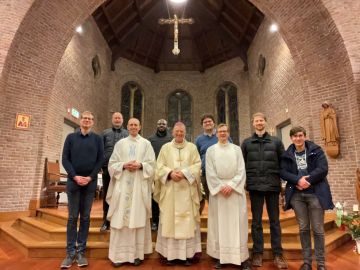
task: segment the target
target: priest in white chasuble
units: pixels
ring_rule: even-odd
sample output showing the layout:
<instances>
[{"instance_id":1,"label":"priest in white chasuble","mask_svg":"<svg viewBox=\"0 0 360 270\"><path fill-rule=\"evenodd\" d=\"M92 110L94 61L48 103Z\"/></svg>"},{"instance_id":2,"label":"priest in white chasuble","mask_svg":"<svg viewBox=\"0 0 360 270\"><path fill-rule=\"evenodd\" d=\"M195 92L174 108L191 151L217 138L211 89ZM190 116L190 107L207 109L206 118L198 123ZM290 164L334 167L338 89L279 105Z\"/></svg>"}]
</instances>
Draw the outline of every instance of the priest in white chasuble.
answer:
<instances>
[{"instance_id":1,"label":"priest in white chasuble","mask_svg":"<svg viewBox=\"0 0 360 270\"><path fill-rule=\"evenodd\" d=\"M196 146L192 143L185 140L186 129L184 123L178 122L173 129L173 140L162 147L157 160L157 168L155 180L154 198L158 201L160 210L160 218L156 246L156 251L167 259L166 264L171 265L180 260L182 264L191 265L191 259L196 253L201 252L200 223L200 216L199 211L201 195L200 190L200 173L201 161Z\"/></svg>"},{"instance_id":2,"label":"priest in white chasuble","mask_svg":"<svg viewBox=\"0 0 360 270\"><path fill-rule=\"evenodd\" d=\"M144 258L144 254L152 253L152 243L150 223L151 211L151 194L156 164L154 151L149 141L143 138L138 134L140 130L140 124L139 120L135 118L131 118L128 123L127 127L130 135L116 143L114 150L110 158L108 168L111 178L109 187L106 198L109 205L107 218L110 222L110 231L109 258L116 268L127 262L133 263L136 266L140 264Z\"/></svg>"},{"instance_id":3,"label":"priest in white chasuble","mask_svg":"<svg viewBox=\"0 0 360 270\"><path fill-rule=\"evenodd\" d=\"M206 165L207 181L210 193L209 199L208 218L207 254L212 257L218 259L215 268L220 269L222 264L228 264L241 265L241 269L251 269L248 261L249 255L247 244L248 238L248 220L246 196L244 186L246 179L245 165L240 147L228 142L229 132L229 127L225 124L220 124L217 129L218 143L208 148L206 155Z\"/></svg>"}]
</instances>

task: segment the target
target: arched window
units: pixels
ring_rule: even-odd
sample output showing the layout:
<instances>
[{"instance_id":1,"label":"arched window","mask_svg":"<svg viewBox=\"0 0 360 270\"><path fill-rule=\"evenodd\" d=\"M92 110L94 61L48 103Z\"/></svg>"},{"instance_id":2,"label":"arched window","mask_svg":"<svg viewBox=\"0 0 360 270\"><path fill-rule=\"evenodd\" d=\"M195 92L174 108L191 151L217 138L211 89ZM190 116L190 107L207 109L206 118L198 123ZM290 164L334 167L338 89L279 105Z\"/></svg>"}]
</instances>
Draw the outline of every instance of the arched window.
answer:
<instances>
[{"instance_id":1,"label":"arched window","mask_svg":"<svg viewBox=\"0 0 360 270\"><path fill-rule=\"evenodd\" d=\"M143 113L144 99L142 91L139 85L134 82L128 82L123 85L121 95L121 113L123 114L124 122L124 126L126 126L129 119L133 117L137 118L138 119L143 123Z\"/></svg>"},{"instance_id":2,"label":"arched window","mask_svg":"<svg viewBox=\"0 0 360 270\"><path fill-rule=\"evenodd\" d=\"M193 131L192 128L192 110L191 99L190 95L186 92L182 90L176 90L169 96L168 101L168 126L172 128L176 122L180 121L185 124L187 133L186 138L189 141L191 141Z\"/></svg>"},{"instance_id":3,"label":"arched window","mask_svg":"<svg viewBox=\"0 0 360 270\"><path fill-rule=\"evenodd\" d=\"M218 123L225 123L229 125L230 129L230 136L235 144L239 145L239 128L238 111L238 107L237 90L236 86L230 83L223 83L219 88L216 97L217 115L217 119Z\"/></svg>"}]
</instances>

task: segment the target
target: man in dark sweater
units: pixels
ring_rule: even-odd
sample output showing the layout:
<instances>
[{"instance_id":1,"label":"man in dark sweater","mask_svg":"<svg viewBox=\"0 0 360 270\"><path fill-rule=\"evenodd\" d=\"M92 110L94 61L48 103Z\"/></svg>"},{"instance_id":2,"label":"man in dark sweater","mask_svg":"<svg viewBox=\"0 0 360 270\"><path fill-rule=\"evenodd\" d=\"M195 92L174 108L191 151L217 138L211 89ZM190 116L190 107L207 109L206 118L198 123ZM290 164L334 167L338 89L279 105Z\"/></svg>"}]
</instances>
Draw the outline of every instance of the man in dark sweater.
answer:
<instances>
[{"instance_id":1,"label":"man in dark sweater","mask_svg":"<svg viewBox=\"0 0 360 270\"><path fill-rule=\"evenodd\" d=\"M102 170L103 170L102 181L103 179L103 224L100 229L100 231L104 231L109 230L110 223L106 219L109 207L108 203L106 201L106 196L110 181L110 176L108 170L108 166L109 160L112 154L115 144L120 140L128 136L128 131L122 126L123 122L123 115L119 112L114 112L112 116L112 128L109 128L103 131L103 141L104 147L105 159Z\"/></svg>"},{"instance_id":2,"label":"man in dark sweater","mask_svg":"<svg viewBox=\"0 0 360 270\"><path fill-rule=\"evenodd\" d=\"M70 268L75 259L79 267L89 265L85 255L86 245L90 222L90 213L97 186L97 176L103 164L104 158L104 150L102 140L100 136L92 132L91 129L94 123L94 117L91 112L86 111L81 114L80 125L80 130L68 135L64 144L62 159L62 163L68 175L67 184L68 208L67 237L67 254L61 265L61 268ZM77 222L80 213L80 222L79 231L77 231Z\"/></svg>"},{"instance_id":3,"label":"man in dark sweater","mask_svg":"<svg viewBox=\"0 0 360 270\"><path fill-rule=\"evenodd\" d=\"M156 158L158 157L161 147L166 143L171 141L173 137L172 136L167 127L167 121L164 119L159 119L157 123L157 128L156 133L151 136L148 140L149 140L154 150ZM156 231L158 227L159 217L159 207L156 201L152 199L152 231Z\"/></svg>"},{"instance_id":4,"label":"man in dark sweater","mask_svg":"<svg viewBox=\"0 0 360 270\"><path fill-rule=\"evenodd\" d=\"M262 266L262 258L264 245L262 221L263 205L265 200L270 223L271 246L274 257L274 263L280 269L284 269L288 267L286 261L282 255L283 251L281 243L281 231L279 217L279 195L281 190L280 171L280 158L285 149L280 139L272 136L266 132L266 116L262 113L255 113L252 118L252 122L255 132L252 136L244 140L241 146L246 167L246 187L249 192L251 205L252 217L251 233L253 241L252 262L253 266Z\"/></svg>"}]
</instances>

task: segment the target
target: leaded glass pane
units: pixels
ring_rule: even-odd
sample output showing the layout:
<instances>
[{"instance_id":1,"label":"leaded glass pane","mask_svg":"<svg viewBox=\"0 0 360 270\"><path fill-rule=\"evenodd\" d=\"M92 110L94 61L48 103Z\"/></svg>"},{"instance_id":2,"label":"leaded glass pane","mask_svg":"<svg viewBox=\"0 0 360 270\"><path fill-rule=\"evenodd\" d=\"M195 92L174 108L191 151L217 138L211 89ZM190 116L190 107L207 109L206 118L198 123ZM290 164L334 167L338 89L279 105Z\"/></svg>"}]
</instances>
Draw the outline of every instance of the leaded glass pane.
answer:
<instances>
[{"instance_id":1,"label":"leaded glass pane","mask_svg":"<svg viewBox=\"0 0 360 270\"><path fill-rule=\"evenodd\" d=\"M192 115L191 98L188 93L182 90L178 90L171 94L168 99L168 125L171 129L176 122L180 121L184 123L186 127L187 134L186 135L186 140L191 141L193 131L192 130L192 122L191 117Z\"/></svg>"}]
</instances>

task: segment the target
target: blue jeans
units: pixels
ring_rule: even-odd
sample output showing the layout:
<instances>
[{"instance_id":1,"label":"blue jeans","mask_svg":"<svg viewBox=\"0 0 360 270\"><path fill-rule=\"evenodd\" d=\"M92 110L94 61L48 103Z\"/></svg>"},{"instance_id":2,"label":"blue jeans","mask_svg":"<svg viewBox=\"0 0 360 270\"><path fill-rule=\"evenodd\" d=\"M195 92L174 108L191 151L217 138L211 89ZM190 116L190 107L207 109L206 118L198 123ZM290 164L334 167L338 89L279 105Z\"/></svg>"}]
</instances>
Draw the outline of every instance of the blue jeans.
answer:
<instances>
[{"instance_id":1,"label":"blue jeans","mask_svg":"<svg viewBox=\"0 0 360 270\"><path fill-rule=\"evenodd\" d=\"M317 197L315 194L308 194L301 192L295 192L292 197L290 203L295 212L296 218L299 225L300 237L304 262L310 265L312 264L311 238L310 231L310 223L313 232L315 252L315 256L318 266L325 265L325 254L324 223L324 211L321 206Z\"/></svg>"},{"instance_id":2,"label":"blue jeans","mask_svg":"<svg viewBox=\"0 0 360 270\"><path fill-rule=\"evenodd\" d=\"M251 233L253 241L253 253L263 253L264 245L263 235L262 218L264 201L266 201L266 206L269 218L270 224L271 247L274 255L282 255L283 250L281 244L281 230L279 218L279 192L272 192L250 191L250 198L251 204L252 218Z\"/></svg>"},{"instance_id":3,"label":"blue jeans","mask_svg":"<svg viewBox=\"0 0 360 270\"><path fill-rule=\"evenodd\" d=\"M86 245L87 241L89 228L90 224L90 215L91 209L95 194L96 186L96 182L94 186L94 184L90 182L90 184L86 186L80 186L76 184L73 180L68 179L67 184L68 208L67 236L67 254L72 256L76 254L76 250L78 253L84 253L86 249ZM80 213L80 222L79 231L77 231L77 222ZM76 249L76 242L77 243L77 251Z\"/></svg>"}]
</instances>

